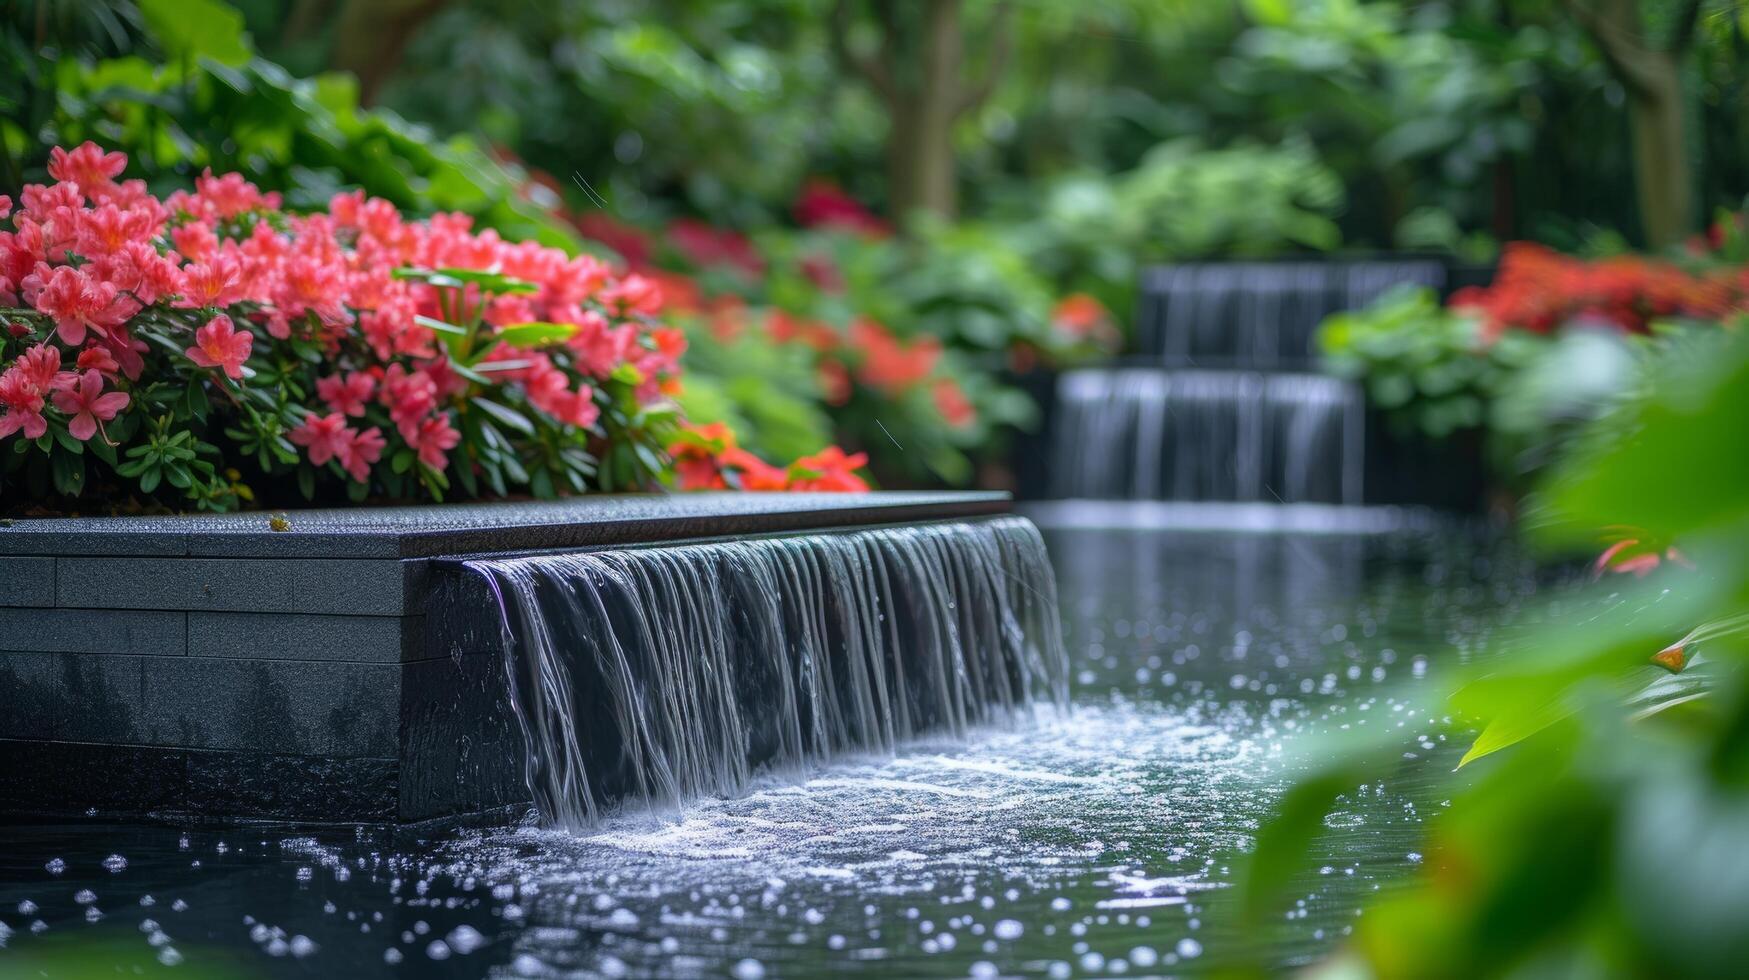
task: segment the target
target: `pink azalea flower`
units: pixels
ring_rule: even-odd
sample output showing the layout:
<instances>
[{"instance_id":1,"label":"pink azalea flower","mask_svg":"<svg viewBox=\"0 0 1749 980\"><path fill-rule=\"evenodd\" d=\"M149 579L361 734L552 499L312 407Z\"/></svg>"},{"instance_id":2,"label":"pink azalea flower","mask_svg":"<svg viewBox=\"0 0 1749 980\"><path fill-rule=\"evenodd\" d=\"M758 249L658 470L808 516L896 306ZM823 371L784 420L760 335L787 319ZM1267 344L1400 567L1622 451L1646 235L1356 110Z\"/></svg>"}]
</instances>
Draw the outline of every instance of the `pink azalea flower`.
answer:
<instances>
[{"instance_id":1,"label":"pink azalea flower","mask_svg":"<svg viewBox=\"0 0 1749 980\"><path fill-rule=\"evenodd\" d=\"M201 308L225 305L237 299L237 287L242 275L241 266L233 255L215 255L210 261L194 262L183 268L184 283L183 298L173 305L183 308Z\"/></svg>"},{"instance_id":2,"label":"pink azalea flower","mask_svg":"<svg viewBox=\"0 0 1749 980\"><path fill-rule=\"evenodd\" d=\"M40 392L47 392L53 389L67 386L73 380L69 373L60 371L62 356L59 350L47 344L38 344L26 350L15 363L16 369L22 372L25 379Z\"/></svg>"},{"instance_id":3,"label":"pink azalea flower","mask_svg":"<svg viewBox=\"0 0 1749 980\"><path fill-rule=\"evenodd\" d=\"M48 173L58 181L72 182L88 190L110 184L126 168L127 156L120 152L105 153L95 142L87 141L70 152L58 147L51 149Z\"/></svg>"},{"instance_id":4,"label":"pink azalea flower","mask_svg":"<svg viewBox=\"0 0 1749 980\"><path fill-rule=\"evenodd\" d=\"M104 347L90 346L81 351L76 362L79 371L95 370L108 377L112 377L120 371L120 366L110 351Z\"/></svg>"},{"instance_id":5,"label":"pink azalea flower","mask_svg":"<svg viewBox=\"0 0 1749 980\"><path fill-rule=\"evenodd\" d=\"M420 420L434 410L436 403L436 386L432 379L422 371L407 372L398 364L394 364L385 373L378 394L378 401L389 409L390 415L405 439L409 431L415 430Z\"/></svg>"},{"instance_id":6,"label":"pink azalea flower","mask_svg":"<svg viewBox=\"0 0 1749 980\"><path fill-rule=\"evenodd\" d=\"M119 301L115 287L107 283L93 280L79 269L68 266L55 267L51 270L44 266L25 280L26 297L39 311L54 318L60 340L71 347L84 344L88 330L103 336L126 320L125 307Z\"/></svg>"},{"instance_id":7,"label":"pink azalea flower","mask_svg":"<svg viewBox=\"0 0 1749 980\"><path fill-rule=\"evenodd\" d=\"M26 439L37 439L46 433L47 423L41 412L44 405L43 392L21 366L15 365L0 374L0 406L6 407L6 413L0 416L0 439L22 430Z\"/></svg>"},{"instance_id":8,"label":"pink azalea flower","mask_svg":"<svg viewBox=\"0 0 1749 980\"><path fill-rule=\"evenodd\" d=\"M343 466L354 481L362 483L368 482L370 466L378 461L387 442L379 427L373 426L362 431L350 431L349 441L344 455L341 460Z\"/></svg>"},{"instance_id":9,"label":"pink azalea flower","mask_svg":"<svg viewBox=\"0 0 1749 980\"><path fill-rule=\"evenodd\" d=\"M336 373L316 380L316 393L332 409L346 415L356 417L364 415L367 403L375 391L375 380L364 372L353 372L344 376Z\"/></svg>"},{"instance_id":10,"label":"pink azalea flower","mask_svg":"<svg viewBox=\"0 0 1749 980\"><path fill-rule=\"evenodd\" d=\"M65 387L54 393L53 402L56 409L73 417L69 420L69 433L81 441L87 441L102 428L102 423L111 419L130 403L129 395L122 392L103 393L103 375L94 368L79 376L76 384Z\"/></svg>"},{"instance_id":11,"label":"pink azalea flower","mask_svg":"<svg viewBox=\"0 0 1749 980\"><path fill-rule=\"evenodd\" d=\"M288 438L295 444L306 448L311 463L321 467L331 459L351 456L353 431L347 426L344 415L338 412L321 417L312 412L307 417L304 423L288 432Z\"/></svg>"},{"instance_id":12,"label":"pink azalea flower","mask_svg":"<svg viewBox=\"0 0 1749 980\"><path fill-rule=\"evenodd\" d=\"M13 206L13 202L10 196L4 195L0 195L0 221L10 216Z\"/></svg>"},{"instance_id":13,"label":"pink azalea flower","mask_svg":"<svg viewBox=\"0 0 1749 980\"><path fill-rule=\"evenodd\" d=\"M408 445L417 450L419 461L440 472L447 468L447 451L458 445L461 439L461 434L451 427L448 416L443 413L423 419L407 439Z\"/></svg>"},{"instance_id":14,"label":"pink azalea flower","mask_svg":"<svg viewBox=\"0 0 1749 980\"><path fill-rule=\"evenodd\" d=\"M187 349L188 357L201 367L222 368L225 374L234 380L242 379L242 369L251 352L254 336L247 331L237 332L229 316L220 314L196 331L196 346Z\"/></svg>"}]
</instances>

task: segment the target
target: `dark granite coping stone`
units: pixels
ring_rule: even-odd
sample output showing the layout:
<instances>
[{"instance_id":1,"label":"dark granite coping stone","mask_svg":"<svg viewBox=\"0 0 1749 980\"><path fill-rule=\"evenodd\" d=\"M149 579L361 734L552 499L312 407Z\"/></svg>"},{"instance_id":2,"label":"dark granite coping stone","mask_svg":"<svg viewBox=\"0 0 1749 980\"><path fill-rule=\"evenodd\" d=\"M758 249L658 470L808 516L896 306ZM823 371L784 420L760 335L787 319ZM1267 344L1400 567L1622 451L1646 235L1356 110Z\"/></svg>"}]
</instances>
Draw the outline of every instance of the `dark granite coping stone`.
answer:
<instances>
[{"instance_id":1,"label":"dark granite coping stone","mask_svg":"<svg viewBox=\"0 0 1749 980\"><path fill-rule=\"evenodd\" d=\"M366 558L396 559L631 544L728 535L759 534L998 514L1010 510L1009 494L993 492L755 493L721 492L677 495L599 495L557 500L151 517L92 517L17 519L0 526L0 556L87 557ZM287 519L289 530L273 531L269 520L276 514Z\"/></svg>"}]
</instances>

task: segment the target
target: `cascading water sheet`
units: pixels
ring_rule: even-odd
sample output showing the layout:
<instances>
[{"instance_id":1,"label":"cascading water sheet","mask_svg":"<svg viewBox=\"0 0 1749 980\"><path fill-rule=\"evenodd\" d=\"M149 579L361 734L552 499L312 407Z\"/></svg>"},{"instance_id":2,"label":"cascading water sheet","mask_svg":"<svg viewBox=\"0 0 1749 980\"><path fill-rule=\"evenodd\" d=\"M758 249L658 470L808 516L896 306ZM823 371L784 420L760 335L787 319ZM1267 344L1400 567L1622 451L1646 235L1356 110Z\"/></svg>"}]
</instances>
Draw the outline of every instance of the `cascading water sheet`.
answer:
<instances>
[{"instance_id":1,"label":"cascading water sheet","mask_svg":"<svg viewBox=\"0 0 1749 980\"><path fill-rule=\"evenodd\" d=\"M1053 495L1059 498L1360 504L1365 455L1363 405L1358 389L1341 379L1309 374L1139 369L1095 369L1064 373L1059 384L1055 425Z\"/></svg>"},{"instance_id":2,"label":"cascading water sheet","mask_svg":"<svg viewBox=\"0 0 1749 980\"><path fill-rule=\"evenodd\" d=\"M666 807L704 796L738 794L760 770L799 768L841 753L890 751L924 732L964 733L973 726L1021 717L1041 698L1067 705L1067 660L1058 619L1055 579L1042 540L1030 521L1007 518L621 550L476 560L465 564L490 582L501 608L512 704L525 734L528 782L541 818L559 828L587 828L608 807L625 800Z\"/></svg>"}]
</instances>

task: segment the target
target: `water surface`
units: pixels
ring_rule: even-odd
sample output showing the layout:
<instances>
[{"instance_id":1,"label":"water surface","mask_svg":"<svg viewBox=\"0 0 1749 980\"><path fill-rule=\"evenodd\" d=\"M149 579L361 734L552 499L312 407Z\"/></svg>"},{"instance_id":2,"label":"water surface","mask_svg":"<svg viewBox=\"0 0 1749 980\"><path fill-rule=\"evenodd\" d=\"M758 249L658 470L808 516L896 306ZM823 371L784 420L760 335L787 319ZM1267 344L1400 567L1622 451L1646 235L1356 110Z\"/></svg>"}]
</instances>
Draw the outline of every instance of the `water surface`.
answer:
<instances>
[{"instance_id":1,"label":"water surface","mask_svg":"<svg viewBox=\"0 0 1749 980\"><path fill-rule=\"evenodd\" d=\"M1260 942L1279 964L1305 962L1340 943L1367 897L1415 866L1422 826L1443 804L1434 776L1449 770L1462 748L1406 703L1420 680L1485 647L1538 585L1533 569L1505 545L1451 530L1356 534L1253 533L1124 529L1046 531L1059 577L1073 674L1073 708L978 730L969 740L911 743L896 755L846 759L810 771L769 773L741 798L701 800L674 812L617 814L586 835L536 830L515 821L440 831L83 825L0 826L0 974L78 975L95 963L128 975L259 976L1101 976L1201 972ZM1277 937L1242 935L1231 925L1231 864L1284 784L1291 749L1311 733L1365 723L1399 726L1409 742L1399 777L1345 797Z\"/></svg>"}]
</instances>

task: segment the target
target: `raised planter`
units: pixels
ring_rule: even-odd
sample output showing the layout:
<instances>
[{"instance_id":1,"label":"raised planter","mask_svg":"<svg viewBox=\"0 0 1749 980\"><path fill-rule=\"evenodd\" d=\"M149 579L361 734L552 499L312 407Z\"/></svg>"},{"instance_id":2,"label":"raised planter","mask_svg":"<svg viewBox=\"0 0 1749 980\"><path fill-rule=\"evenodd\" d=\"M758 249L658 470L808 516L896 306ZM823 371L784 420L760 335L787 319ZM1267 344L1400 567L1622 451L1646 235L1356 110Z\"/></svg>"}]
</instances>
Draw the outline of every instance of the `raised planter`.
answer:
<instances>
[{"instance_id":1,"label":"raised planter","mask_svg":"<svg viewBox=\"0 0 1749 980\"><path fill-rule=\"evenodd\" d=\"M986 493L726 494L600 497L555 502L289 512L281 526L264 513L215 516L17 520L0 527L0 812L72 815L183 815L341 822L409 821L485 810L526 801L520 735L506 700L497 614L453 559L517 551L563 550L960 518L1006 512L1007 495Z\"/></svg>"}]
</instances>

